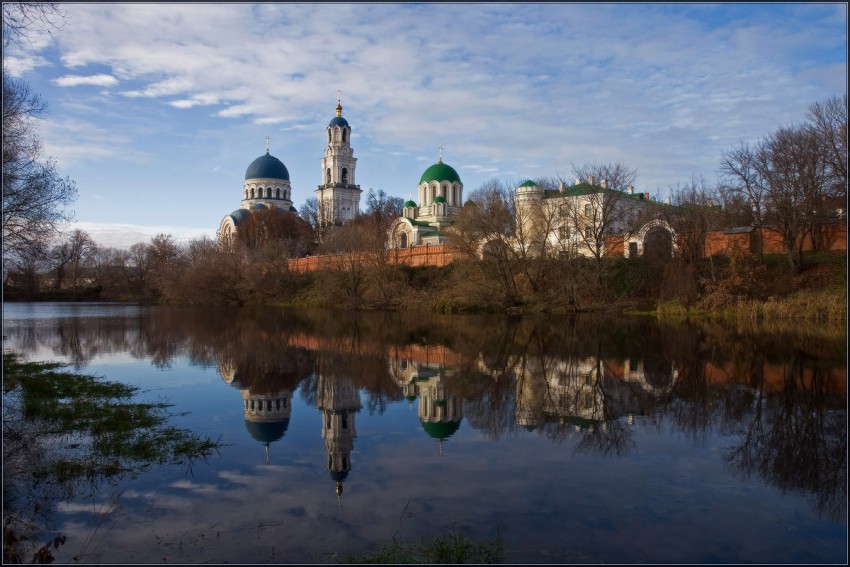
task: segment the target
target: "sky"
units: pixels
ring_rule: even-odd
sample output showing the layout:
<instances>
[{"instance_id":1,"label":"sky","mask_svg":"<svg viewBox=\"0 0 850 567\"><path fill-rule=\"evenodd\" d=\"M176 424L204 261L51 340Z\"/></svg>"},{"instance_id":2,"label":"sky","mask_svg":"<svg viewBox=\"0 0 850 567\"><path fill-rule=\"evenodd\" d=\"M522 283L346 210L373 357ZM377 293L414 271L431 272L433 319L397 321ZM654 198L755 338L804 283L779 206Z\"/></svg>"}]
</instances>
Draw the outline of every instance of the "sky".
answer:
<instances>
[{"instance_id":1,"label":"sky","mask_svg":"<svg viewBox=\"0 0 850 567\"><path fill-rule=\"evenodd\" d=\"M268 147L290 172L294 206L301 208L320 182L327 123L334 117L338 95L352 131L351 144L357 161L355 180L365 194L371 188L405 200L414 197L421 173L441 156L462 178L465 197L491 179L512 183L548 176L574 182L573 166L619 162L638 170L636 189L659 199L696 176L715 181L721 152L743 142L753 142L782 126L804 121L808 105L847 93L847 3L537 3L376 3L372 4L210 3L63 3L60 26L3 55L4 72L27 82L50 107L37 126L46 152L78 188L72 228L85 229L100 245L124 248L163 232L180 241L214 235L222 218L240 206L245 170Z\"/></svg>"}]
</instances>

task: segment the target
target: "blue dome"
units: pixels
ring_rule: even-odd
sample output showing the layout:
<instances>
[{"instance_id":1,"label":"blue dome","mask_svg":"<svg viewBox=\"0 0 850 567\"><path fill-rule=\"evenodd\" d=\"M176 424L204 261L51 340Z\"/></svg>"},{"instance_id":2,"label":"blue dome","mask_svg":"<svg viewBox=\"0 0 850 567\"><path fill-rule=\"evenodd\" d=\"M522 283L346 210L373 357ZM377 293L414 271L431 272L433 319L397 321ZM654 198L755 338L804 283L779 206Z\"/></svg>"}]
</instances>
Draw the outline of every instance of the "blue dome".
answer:
<instances>
[{"instance_id":1,"label":"blue dome","mask_svg":"<svg viewBox=\"0 0 850 567\"><path fill-rule=\"evenodd\" d=\"M245 420L245 426L251 436L256 440L265 443L271 443L281 439L288 428L290 419L283 419L283 420L271 422L254 422Z\"/></svg>"},{"instance_id":2,"label":"blue dome","mask_svg":"<svg viewBox=\"0 0 850 567\"><path fill-rule=\"evenodd\" d=\"M250 207L253 210L263 210L267 209L266 205L265 205L261 203L256 203Z\"/></svg>"},{"instance_id":3,"label":"blue dome","mask_svg":"<svg viewBox=\"0 0 850 567\"><path fill-rule=\"evenodd\" d=\"M332 128L337 127L343 128L350 127L346 119L340 116L335 117L330 120L328 128Z\"/></svg>"},{"instance_id":4,"label":"blue dome","mask_svg":"<svg viewBox=\"0 0 850 567\"><path fill-rule=\"evenodd\" d=\"M247 209L241 208L231 212L230 216L236 224L237 224L249 215L251 214Z\"/></svg>"},{"instance_id":5,"label":"blue dome","mask_svg":"<svg viewBox=\"0 0 850 567\"><path fill-rule=\"evenodd\" d=\"M289 173L285 165L277 158L267 153L257 158L248 166L245 176L246 180L251 179L264 178L284 180L290 181Z\"/></svg>"}]
</instances>

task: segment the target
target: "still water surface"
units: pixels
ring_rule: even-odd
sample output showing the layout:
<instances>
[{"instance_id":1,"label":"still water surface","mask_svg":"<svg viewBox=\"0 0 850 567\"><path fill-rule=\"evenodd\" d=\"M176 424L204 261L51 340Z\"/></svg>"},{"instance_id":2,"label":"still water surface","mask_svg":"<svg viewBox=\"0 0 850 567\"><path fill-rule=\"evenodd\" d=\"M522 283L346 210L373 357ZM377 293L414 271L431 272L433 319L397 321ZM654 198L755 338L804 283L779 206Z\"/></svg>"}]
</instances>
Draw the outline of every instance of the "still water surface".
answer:
<instances>
[{"instance_id":1,"label":"still water surface","mask_svg":"<svg viewBox=\"0 0 850 567\"><path fill-rule=\"evenodd\" d=\"M501 535L510 563L847 563L846 356L844 329L803 328L751 329L708 322L663 324L644 318L508 320L504 318L296 311L277 308L203 309L105 304L8 304L3 305L4 348L23 353L28 360L64 361L80 371L139 386L142 399L172 402L176 425L226 443L217 455L192 467L158 467L132 479L102 486L94 496L55 503L51 527L68 539L55 553L57 563L239 562L258 563L338 562L347 554L372 552L396 539L417 541L454 530L487 543Z\"/></svg>"}]
</instances>

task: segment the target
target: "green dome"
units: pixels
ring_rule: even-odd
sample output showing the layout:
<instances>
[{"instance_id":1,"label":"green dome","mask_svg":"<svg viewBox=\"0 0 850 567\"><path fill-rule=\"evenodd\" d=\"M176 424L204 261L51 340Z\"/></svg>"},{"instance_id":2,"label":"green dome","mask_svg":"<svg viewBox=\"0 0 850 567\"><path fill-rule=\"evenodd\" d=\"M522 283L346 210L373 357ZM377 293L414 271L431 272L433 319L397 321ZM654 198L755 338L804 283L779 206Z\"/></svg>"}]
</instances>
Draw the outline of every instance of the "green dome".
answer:
<instances>
[{"instance_id":1,"label":"green dome","mask_svg":"<svg viewBox=\"0 0 850 567\"><path fill-rule=\"evenodd\" d=\"M267 153L255 159L248 167L246 171L245 178L247 180L251 179L264 178L284 180L290 181L289 173L284 164L277 158Z\"/></svg>"},{"instance_id":2,"label":"green dome","mask_svg":"<svg viewBox=\"0 0 850 567\"><path fill-rule=\"evenodd\" d=\"M430 422L422 421L422 427L430 436L436 439L446 439L453 435L460 427L460 422Z\"/></svg>"},{"instance_id":3,"label":"green dome","mask_svg":"<svg viewBox=\"0 0 850 567\"><path fill-rule=\"evenodd\" d=\"M438 162L425 170L420 179L419 183L435 181L461 182L459 175L452 167L442 162Z\"/></svg>"},{"instance_id":4,"label":"green dome","mask_svg":"<svg viewBox=\"0 0 850 567\"><path fill-rule=\"evenodd\" d=\"M435 203L445 203L446 201L446 199L442 196L436 196L433 201Z\"/></svg>"},{"instance_id":5,"label":"green dome","mask_svg":"<svg viewBox=\"0 0 850 567\"><path fill-rule=\"evenodd\" d=\"M417 205L414 201L410 200L406 201L403 206L406 207L417 207Z\"/></svg>"},{"instance_id":6,"label":"green dome","mask_svg":"<svg viewBox=\"0 0 850 567\"><path fill-rule=\"evenodd\" d=\"M533 187L537 186L537 184L530 180L528 180L519 186L522 187Z\"/></svg>"}]
</instances>

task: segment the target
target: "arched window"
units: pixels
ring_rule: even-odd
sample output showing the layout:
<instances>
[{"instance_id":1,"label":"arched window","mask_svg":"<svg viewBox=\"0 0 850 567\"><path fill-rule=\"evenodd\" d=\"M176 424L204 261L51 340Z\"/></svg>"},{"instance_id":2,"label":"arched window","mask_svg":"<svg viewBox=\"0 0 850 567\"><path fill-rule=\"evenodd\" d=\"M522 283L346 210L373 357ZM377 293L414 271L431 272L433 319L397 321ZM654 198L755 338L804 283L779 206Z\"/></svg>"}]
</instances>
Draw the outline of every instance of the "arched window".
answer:
<instances>
[{"instance_id":1,"label":"arched window","mask_svg":"<svg viewBox=\"0 0 850 567\"><path fill-rule=\"evenodd\" d=\"M347 168L342 168L341 182L344 184L348 184L348 173Z\"/></svg>"},{"instance_id":2,"label":"arched window","mask_svg":"<svg viewBox=\"0 0 850 567\"><path fill-rule=\"evenodd\" d=\"M399 234L399 248L403 248L401 249L407 248L408 244L408 238L407 233L403 232Z\"/></svg>"},{"instance_id":3,"label":"arched window","mask_svg":"<svg viewBox=\"0 0 850 567\"><path fill-rule=\"evenodd\" d=\"M267 198L271 198L272 193L272 189L269 187L270 188L266 188L266 196Z\"/></svg>"},{"instance_id":4,"label":"arched window","mask_svg":"<svg viewBox=\"0 0 850 567\"><path fill-rule=\"evenodd\" d=\"M332 132L330 128L328 130L328 142L330 143L332 140L332 136L331 132Z\"/></svg>"},{"instance_id":5,"label":"arched window","mask_svg":"<svg viewBox=\"0 0 850 567\"><path fill-rule=\"evenodd\" d=\"M342 142L345 143L346 141L346 131L344 128L342 131Z\"/></svg>"},{"instance_id":6,"label":"arched window","mask_svg":"<svg viewBox=\"0 0 850 567\"><path fill-rule=\"evenodd\" d=\"M327 168L326 175L326 183L329 184L331 183L332 179L331 173L331 169L329 168Z\"/></svg>"}]
</instances>

